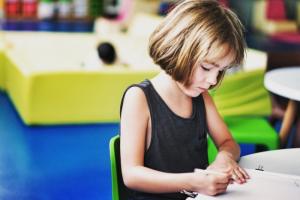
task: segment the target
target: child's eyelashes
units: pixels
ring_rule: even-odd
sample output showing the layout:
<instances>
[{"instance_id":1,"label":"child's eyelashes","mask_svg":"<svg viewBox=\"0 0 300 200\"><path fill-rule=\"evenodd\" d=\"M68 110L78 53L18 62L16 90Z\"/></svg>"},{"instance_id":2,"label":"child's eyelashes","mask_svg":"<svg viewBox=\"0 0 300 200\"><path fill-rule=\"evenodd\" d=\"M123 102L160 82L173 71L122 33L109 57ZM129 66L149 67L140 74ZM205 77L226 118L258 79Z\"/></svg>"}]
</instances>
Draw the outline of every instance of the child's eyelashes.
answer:
<instances>
[{"instance_id":1,"label":"child's eyelashes","mask_svg":"<svg viewBox=\"0 0 300 200\"><path fill-rule=\"evenodd\" d=\"M205 70L206 71L210 71L210 69L205 67L202 65L201 64L201 68Z\"/></svg>"},{"instance_id":2,"label":"child's eyelashes","mask_svg":"<svg viewBox=\"0 0 300 200\"><path fill-rule=\"evenodd\" d=\"M200 65L201 68L205 71L210 71L214 68L210 68L203 65ZM230 68L228 67L226 67L222 69L219 69L219 72L223 72L227 70L226 69Z\"/></svg>"}]
</instances>

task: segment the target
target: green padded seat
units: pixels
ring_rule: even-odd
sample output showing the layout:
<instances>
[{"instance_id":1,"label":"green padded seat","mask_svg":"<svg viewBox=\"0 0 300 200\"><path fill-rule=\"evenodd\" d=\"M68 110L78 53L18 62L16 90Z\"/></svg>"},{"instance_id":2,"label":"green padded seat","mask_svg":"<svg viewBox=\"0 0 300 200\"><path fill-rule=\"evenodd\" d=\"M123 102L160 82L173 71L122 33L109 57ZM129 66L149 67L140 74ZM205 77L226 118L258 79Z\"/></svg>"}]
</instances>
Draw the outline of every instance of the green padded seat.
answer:
<instances>
[{"instance_id":1,"label":"green padded seat","mask_svg":"<svg viewBox=\"0 0 300 200\"><path fill-rule=\"evenodd\" d=\"M272 127L264 118L258 117L241 117L225 117L224 120L237 143L242 144L248 144L263 145L268 150L273 150L278 148L279 140L278 135ZM217 153L217 150L210 137L208 143L209 158L209 162L213 161Z\"/></svg>"}]
</instances>

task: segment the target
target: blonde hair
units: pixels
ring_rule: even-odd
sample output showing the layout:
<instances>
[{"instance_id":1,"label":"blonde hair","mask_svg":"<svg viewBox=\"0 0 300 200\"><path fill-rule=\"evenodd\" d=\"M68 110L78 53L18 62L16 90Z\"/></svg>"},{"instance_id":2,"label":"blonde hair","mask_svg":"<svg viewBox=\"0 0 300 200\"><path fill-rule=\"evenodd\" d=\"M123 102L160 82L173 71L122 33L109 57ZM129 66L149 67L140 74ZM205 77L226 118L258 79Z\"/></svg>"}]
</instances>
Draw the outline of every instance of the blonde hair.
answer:
<instances>
[{"instance_id":1,"label":"blonde hair","mask_svg":"<svg viewBox=\"0 0 300 200\"><path fill-rule=\"evenodd\" d=\"M237 16L231 11L214 0L186 0L184 1L180 1L174 8L165 18L161 24L157 27L150 37L149 44L149 53L153 60L175 80L181 82L186 85L188 85L194 67L198 64L204 61L207 55L213 53L221 53L220 48L224 48L227 44L226 53L234 54L232 65L238 65L243 61L245 52L245 45L243 33L243 26ZM221 72L218 77L218 84L225 73ZM216 49L211 49L212 46L217 47Z\"/></svg>"}]
</instances>

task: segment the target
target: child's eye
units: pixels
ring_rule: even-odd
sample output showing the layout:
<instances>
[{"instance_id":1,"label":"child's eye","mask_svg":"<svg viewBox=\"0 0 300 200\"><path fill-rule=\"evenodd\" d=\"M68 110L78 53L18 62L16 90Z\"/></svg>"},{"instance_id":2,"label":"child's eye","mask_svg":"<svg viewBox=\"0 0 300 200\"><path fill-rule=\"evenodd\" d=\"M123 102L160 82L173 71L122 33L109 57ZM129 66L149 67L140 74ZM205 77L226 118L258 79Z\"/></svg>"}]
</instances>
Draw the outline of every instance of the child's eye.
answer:
<instances>
[{"instance_id":1,"label":"child's eye","mask_svg":"<svg viewBox=\"0 0 300 200\"><path fill-rule=\"evenodd\" d=\"M202 65L201 64L201 68L205 70L206 71L210 71L210 69L205 67Z\"/></svg>"}]
</instances>

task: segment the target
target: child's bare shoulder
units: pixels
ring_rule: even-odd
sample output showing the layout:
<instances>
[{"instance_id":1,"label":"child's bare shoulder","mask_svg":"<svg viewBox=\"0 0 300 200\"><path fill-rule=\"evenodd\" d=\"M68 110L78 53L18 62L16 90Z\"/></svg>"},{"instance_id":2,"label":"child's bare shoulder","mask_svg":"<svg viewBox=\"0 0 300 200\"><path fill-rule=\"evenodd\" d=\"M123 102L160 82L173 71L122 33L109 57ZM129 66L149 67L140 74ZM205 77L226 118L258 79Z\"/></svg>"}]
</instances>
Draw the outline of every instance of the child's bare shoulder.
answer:
<instances>
[{"instance_id":1,"label":"child's bare shoulder","mask_svg":"<svg viewBox=\"0 0 300 200\"><path fill-rule=\"evenodd\" d=\"M126 92L125 97L126 100L131 99L145 99L145 95L143 91L140 87L136 86L134 86L130 87Z\"/></svg>"},{"instance_id":2,"label":"child's bare shoulder","mask_svg":"<svg viewBox=\"0 0 300 200\"><path fill-rule=\"evenodd\" d=\"M147 108L147 102L145 94L141 88L137 86L132 86L134 87L131 87L127 90L125 95L124 98L124 106L127 106L133 108L139 109L143 109Z\"/></svg>"}]
</instances>

